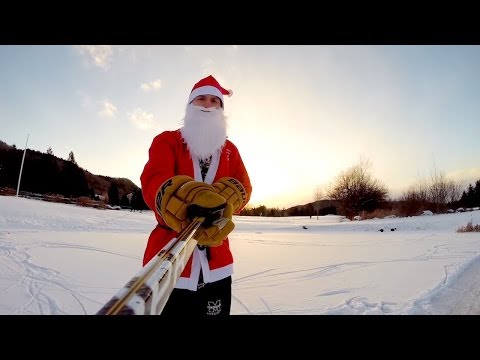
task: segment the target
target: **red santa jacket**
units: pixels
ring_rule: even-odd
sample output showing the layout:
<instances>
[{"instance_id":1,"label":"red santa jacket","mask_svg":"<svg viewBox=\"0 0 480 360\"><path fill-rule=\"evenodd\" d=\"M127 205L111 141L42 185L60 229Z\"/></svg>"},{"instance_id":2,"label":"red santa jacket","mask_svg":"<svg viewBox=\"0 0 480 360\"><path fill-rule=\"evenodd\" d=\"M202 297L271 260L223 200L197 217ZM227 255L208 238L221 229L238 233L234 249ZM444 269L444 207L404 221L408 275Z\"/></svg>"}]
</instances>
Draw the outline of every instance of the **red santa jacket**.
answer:
<instances>
[{"instance_id":1,"label":"red santa jacket","mask_svg":"<svg viewBox=\"0 0 480 360\"><path fill-rule=\"evenodd\" d=\"M177 236L176 232L168 228L164 221L155 211L155 198L158 188L168 179L176 175L189 175L197 181L202 181L201 171L198 159L192 157L181 136L180 130L163 132L155 137L149 150L149 158L140 177L144 199L149 208L154 211L158 224L156 228L150 234L144 255L143 263L144 265L162 249L168 241ZM210 261L206 258L205 250L201 250L196 247L177 283L176 288L196 290L200 271L203 270L203 278L206 283L217 281L229 276L233 273L233 257L229 247L229 242L227 237L220 246L210 248ZM237 148L231 141L227 140L222 150L212 156L211 164L203 182L210 184L225 176L233 177L241 182L247 193L247 203L250 198L252 189L249 177Z\"/></svg>"}]
</instances>

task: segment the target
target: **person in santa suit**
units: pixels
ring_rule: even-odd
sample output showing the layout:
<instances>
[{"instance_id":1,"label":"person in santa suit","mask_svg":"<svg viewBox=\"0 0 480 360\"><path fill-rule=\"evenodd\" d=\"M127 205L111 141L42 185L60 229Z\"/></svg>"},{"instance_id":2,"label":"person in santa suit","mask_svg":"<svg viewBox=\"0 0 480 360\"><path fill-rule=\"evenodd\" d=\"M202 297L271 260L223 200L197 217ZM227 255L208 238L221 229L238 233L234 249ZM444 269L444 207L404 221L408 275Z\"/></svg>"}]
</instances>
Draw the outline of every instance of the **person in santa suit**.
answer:
<instances>
[{"instance_id":1,"label":"person in santa suit","mask_svg":"<svg viewBox=\"0 0 480 360\"><path fill-rule=\"evenodd\" d=\"M198 242L163 310L161 315L185 316L212 315L224 316L230 314L232 289L233 257L230 249L228 236L234 227L231 215L240 213L250 199L252 188L249 177L237 147L227 137L227 124L224 112L224 95L232 96L232 91L222 87L212 75L202 79L194 85L189 95L182 127L173 131L165 131L155 137L149 149L149 157L140 177L143 197L146 203L154 212L158 224L150 234L144 254L143 265L147 264L165 245L191 222L191 218L197 214L221 214L220 221L210 221L197 232L195 238Z\"/></svg>"}]
</instances>

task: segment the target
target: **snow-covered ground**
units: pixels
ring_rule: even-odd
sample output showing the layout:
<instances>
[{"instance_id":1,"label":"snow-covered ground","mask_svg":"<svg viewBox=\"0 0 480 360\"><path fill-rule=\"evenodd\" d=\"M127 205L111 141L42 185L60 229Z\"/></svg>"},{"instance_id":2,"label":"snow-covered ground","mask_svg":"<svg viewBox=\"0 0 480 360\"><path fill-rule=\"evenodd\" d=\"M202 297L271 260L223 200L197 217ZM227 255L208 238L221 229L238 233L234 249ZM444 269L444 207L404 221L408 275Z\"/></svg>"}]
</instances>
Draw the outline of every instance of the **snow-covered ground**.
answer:
<instances>
[{"instance_id":1,"label":"snow-covered ground","mask_svg":"<svg viewBox=\"0 0 480 360\"><path fill-rule=\"evenodd\" d=\"M232 314L457 314L480 314L480 233L456 233L457 228L470 222L480 224L480 211L453 214L347 222L338 216L270 218L262 217L235 217L236 228L230 237L235 261ZM132 212L124 210L100 210L13 197L0 196L0 314L94 314L139 270L148 235L156 224L152 212Z\"/></svg>"}]
</instances>

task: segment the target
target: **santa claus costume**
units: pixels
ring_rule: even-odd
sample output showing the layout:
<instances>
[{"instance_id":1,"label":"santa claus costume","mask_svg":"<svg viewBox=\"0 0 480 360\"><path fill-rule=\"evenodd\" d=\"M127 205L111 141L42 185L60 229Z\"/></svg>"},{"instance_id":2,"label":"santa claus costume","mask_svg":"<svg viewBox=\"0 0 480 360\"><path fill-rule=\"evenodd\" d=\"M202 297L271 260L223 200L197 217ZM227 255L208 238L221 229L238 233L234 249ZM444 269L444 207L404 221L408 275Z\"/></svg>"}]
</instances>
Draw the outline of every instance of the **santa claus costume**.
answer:
<instances>
[{"instance_id":1,"label":"santa claus costume","mask_svg":"<svg viewBox=\"0 0 480 360\"><path fill-rule=\"evenodd\" d=\"M224 177L236 179L243 187L246 193L242 206L236 210L237 215L250 199L252 188L248 174L237 147L228 139L226 133L227 125L224 113L224 95L232 96L232 92L223 88L214 77L210 75L196 83L191 90L187 103L183 126L176 130L163 132L154 138L149 151L149 157L141 176L142 193L146 203L154 212L158 223L151 233L145 250L143 262L144 265L162 249L178 233L170 228L156 209L156 196L159 189L168 179L178 175L187 175L196 181L212 184ZM226 315L230 314L231 298L231 276L233 272L233 258L227 236L220 246L210 247L196 247L177 283L161 315ZM221 104L220 108L196 106L192 103L197 97L212 95L218 98Z\"/></svg>"}]
</instances>

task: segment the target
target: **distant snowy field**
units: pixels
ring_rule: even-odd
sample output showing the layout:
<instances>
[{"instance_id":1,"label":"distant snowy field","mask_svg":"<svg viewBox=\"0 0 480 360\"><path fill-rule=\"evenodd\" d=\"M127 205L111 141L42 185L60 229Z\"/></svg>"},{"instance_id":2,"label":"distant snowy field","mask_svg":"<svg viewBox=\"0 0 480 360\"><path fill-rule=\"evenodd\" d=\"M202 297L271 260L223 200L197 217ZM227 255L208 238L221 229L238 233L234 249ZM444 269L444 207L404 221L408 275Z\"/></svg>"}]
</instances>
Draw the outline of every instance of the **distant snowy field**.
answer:
<instances>
[{"instance_id":1,"label":"distant snowy field","mask_svg":"<svg viewBox=\"0 0 480 360\"><path fill-rule=\"evenodd\" d=\"M235 261L232 314L280 315L285 314L480 314L478 303L480 287L480 233L457 233L456 229L471 220L475 224L480 223L480 211L453 214L346 222L340 216L271 218L263 217L234 217L236 227L230 238ZM152 212L131 212L127 210L101 210L0 195L0 314L93 314L139 270L148 236L156 224Z\"/></svg>"}]
</instances>

